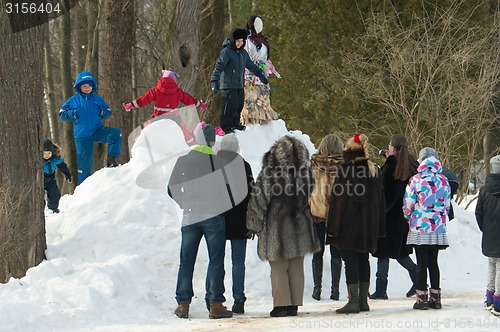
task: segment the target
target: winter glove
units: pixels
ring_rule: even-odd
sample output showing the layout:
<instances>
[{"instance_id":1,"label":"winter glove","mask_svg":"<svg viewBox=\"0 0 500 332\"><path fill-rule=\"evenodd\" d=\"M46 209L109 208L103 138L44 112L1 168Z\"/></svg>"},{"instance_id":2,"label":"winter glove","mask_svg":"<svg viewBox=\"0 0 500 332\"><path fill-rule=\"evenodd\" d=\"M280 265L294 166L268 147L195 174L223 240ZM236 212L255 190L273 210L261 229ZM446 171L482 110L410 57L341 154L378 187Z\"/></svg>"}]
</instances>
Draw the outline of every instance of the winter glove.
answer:
<instances>
[{"instance_id":1,"label":"winter glove","mask_svg":"<svg viewBox=\"0 0 500 332\"><path fill-rule=\"evenodd\" d=\"M65 176L67 181L71 183L72 181L72 177L71 173L66 173Z\"/></svg>"},{"instance_id":2,"label":"winter glove","mask_svg":"<svg viewBox=\"0 0 500 332\"><path fill-rule=\"evenodd\" d=\"M216 94L219 89L219 83L216 81L212 81L211 84L211 90L213 94Z\"/></svg>"},{"instance_id":3,"label":"winter glove","mask_svg":"<svg viewBox=\"0 0 500 332\"><path fill-rule=\"evenodd\" d=\"M260 79L263 84L267 84L269 83L268 80L265 76L266 75L262 75L262 77L260 77Z\"/></svg>"},{"instance_id":4,"label":"winter glove","mask_svg":"<svg viewBox=\"0 0 500 332\"><path fill-rule=\"evenodd\" d=\"M254 239L256 234L257 233L251 230L248 230L247 235L247 239L255 240Z\"/></svg>"},{"instance_id":5,"label":"winter glove","mask_svg":"<svg viewBox=\"0 0 500 332\"><path fill-rule=\"evenodd\" d=\"M200 103L198 107L203 110L207 110L207 103L202 101L200 101Z\"/></svg>"},{"instance_id":6,"label":"winter glove","mask_svg":"<svg viewBox=\"0 0 500 332\"><path fill-rule=\"evenodd\" d=\"M225 133L220 126L216 126L218 127L215 127L215 131L217 136L224 136L225 134Z\"/></svg>"},{"instance_id":7,"label":"winter glove","mask_svg":"<svg viewBox=\"0 0 500 332\"><path fill-rule=\"evenodd\" d=\"M135 107L134 106L132 103L124 103L122 104L125 109L126 112L132 111L130 110Z\"/></svg>"}]
</instances>

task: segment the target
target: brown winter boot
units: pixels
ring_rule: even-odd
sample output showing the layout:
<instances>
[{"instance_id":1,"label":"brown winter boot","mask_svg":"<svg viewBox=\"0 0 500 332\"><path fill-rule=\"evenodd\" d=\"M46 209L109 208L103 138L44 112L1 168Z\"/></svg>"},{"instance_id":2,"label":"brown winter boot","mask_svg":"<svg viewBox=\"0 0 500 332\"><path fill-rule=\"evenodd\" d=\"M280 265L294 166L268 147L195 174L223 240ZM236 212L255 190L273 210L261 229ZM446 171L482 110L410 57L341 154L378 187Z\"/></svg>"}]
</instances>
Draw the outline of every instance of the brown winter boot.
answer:
<instances>
[{"instance_id":1,"label":"brown winter boot","mask_svg":"<svg viewBox=\"0 0 500 332\"><path fill-rule=\"evenodd\" d=\"M416 289L417 299L415 304L414 302L413 309L426 310L427 310L429 306L428 303L428 294L427 290L424 291Z\"/></svg>"},{"instance_id":2,"label":"brown winter boot","mask_svg":"<svg viewBox=\"0 0 500 332\"><path fill-rule=\"evenodd\" d=\"M175 311L175 315L176 315L180 318L188 318L189 312L189 308L190 304L187 302L181 302L183 303L179 303L178 306Z\"/></svg>"},{"instance_id":3,"label":"brown winter boot","mask_svg":"<svg viewBox=\"0 0 500 332\"><path fill-rule=\"evenodd\" d=\"M210 308L209 317L210 319L231 318L233 315L232 311L228 311L226 307L222 305L222 302L210 302Z\"/></svg>"},{"instance_id":4,"label":"brown winter boot","mask_svg":"<svg viewBox=\"0 0 500 332\"><path fill-rule=\"evenodd\" d=\"M436 289L432 289L432 288L428 291L430 291L430 293L428 305L429 308L437 309L441 309L442 308L441 301L441 291Z\"/></svg>"}]
</instances>

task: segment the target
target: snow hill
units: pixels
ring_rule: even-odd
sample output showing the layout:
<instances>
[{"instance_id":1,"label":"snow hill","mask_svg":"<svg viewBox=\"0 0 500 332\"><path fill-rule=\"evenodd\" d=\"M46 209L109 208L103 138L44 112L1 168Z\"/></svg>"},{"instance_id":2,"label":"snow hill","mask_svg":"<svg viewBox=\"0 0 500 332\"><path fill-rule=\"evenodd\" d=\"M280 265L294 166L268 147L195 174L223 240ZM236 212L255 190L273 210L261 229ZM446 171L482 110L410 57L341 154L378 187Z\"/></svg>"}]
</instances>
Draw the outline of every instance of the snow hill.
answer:
<instances>
[{"instance_id":1,"label":"snow hill","mask_svg":"<svg viewBox=\"0 0 500 332\"><path fill-rule=\"evenodd\" d=\"M272 308L269 264L259 260L256 253L257 240L247 242L246 314L223 320L209 320L204 301L204 284L208 258L204 241L200 245L194 279L195 296L191 304L190 319L179 319L173 313L176 306L175 289L179 257L181 211L166 193L165 184L177 157L187 151L181 130L170 120L162 120L149 125L135 140L131 159L127 164L98 171L77 188L74 194L62 196L59 215L46 210L47 260L28 271L25 277L0 285L0 331L149 331L266 330L270 331L331 329L398 330L481 330L500 325L500 320L482 309L487 261L480 251L480 234L475 221L473 210L465 211L455 204L456 219L448 225L450 248L440 253L440 260L443 296L443 310L412 311L414 299L406 299L404 295L411 285L405 270L392 260L389 275L388 301L370 301L372 311L355 315L336 315L334 310L344 305L347 296L342 276L340 303L329 300L329 252L325 253L323 300L319 302L312 299L311 256L305 258L306 281L303 307L299 307L299 316L292 318L271 318L268 313ZM316 151L308 136L298 131L289 131L281 119L265 125L251 125L243 132L237 132L242 156L249 161L256 177L261 167L262 156L278 138L284 135L293 135L302 139L312 154ZM232 306L230 248L226 248L226 305ZM375 280L376 260L372 259L372 284Z\"/></svg>"}]
</instances>

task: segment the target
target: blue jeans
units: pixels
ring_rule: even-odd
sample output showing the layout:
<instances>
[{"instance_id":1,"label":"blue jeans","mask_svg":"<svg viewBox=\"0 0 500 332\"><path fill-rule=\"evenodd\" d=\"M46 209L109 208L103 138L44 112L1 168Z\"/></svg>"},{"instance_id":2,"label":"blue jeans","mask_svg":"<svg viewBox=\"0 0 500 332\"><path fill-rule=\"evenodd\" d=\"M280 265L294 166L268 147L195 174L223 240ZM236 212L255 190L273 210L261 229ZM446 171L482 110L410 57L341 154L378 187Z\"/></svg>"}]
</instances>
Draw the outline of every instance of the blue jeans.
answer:
<instances>
[{"instance_id":1,"label":"blue jeans","mask_svg":"<svg viewBox=\"0 0 500 332\"><path fill-rule=\"evenodd\" d=\"M194 224L181 227L181 231L182 241L181 239L180 261L176 291L176 297L177 303L188 302L189 304L194 295L192 282L195 263L199 246L203 235L206 241L209 257L209 261L206 278L206 289L209 296L207 300L210 302L225 302L224 274L225 238L225 222L223 217L216 216Z\"/></svg>"},{"instance_id":2,"label":"blue jeans","mask_svg":"<svg viewBox=\"0 0 500 332\"><path fill-rule=\"evenodd\" d=\"M380 295L385 294L387 290L388 276L389 266L389 258L378 258L377 264L376 281L376 293ZM414 286L416 286L416 281L417 266L408 255L397 259L398 263L407 270L412 281Z\"/></svg>"},{"instance_id":3,"label":"blue jeans","mask_svg":"<svg viewBox=\"0 0 500 332\"><path fill-rule=\"evenodd\" d=\"M236 240L231 240L231 248L232 270L232 288L233 296L234 300L245 300L244 286L245 278L245 261L246 253L247 239L242 239Z\"/></svg>"},{"instance_id":4,"label":"blue jeans","mask_svg":"<svg viewBox=\"0 0 500 332\"><path fill-rule=\"evenodd\" d=\"M95 131L95 132L92 136L81 138L75 138L75 142L78 168L78 178L77 185L81 184L84 180L92 174L92 170L94 154L94 142L103 143L108 144L108 156L120 156L121 150L122 138L120 130L114 127L101 127Z\"/></svg>"}]
</instances>

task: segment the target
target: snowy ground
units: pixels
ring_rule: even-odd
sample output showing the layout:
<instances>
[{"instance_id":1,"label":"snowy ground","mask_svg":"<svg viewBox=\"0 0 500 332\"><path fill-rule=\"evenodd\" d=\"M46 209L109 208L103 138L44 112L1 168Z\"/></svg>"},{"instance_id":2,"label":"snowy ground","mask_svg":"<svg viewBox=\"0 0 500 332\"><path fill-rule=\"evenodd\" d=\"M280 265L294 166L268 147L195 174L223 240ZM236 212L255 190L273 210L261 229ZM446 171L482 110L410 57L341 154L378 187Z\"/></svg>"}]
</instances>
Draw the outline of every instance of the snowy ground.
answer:
<instances>
[{"instance_id":1,"label":"snowy ground","mask_svg":"<svg viewBox=\"0 0 500 332\"><path fill-rule=\"evenodd\" d=\"M209 320L203 297L207 256L204 241L200 246L194 279L195 296L192 302L189 319L179 319L173 313L176 306L175 294L180 238L179 210L166 193L163 185L175 160L164 159L166 155L179 156L184 148L181 131L169 121L160 121L147 127L138 138L130 162L117 168L100 170L78 187L74 194L61 198L60 215L46 212L47 260L28 271L26 277L0 285L0 331L206 331L211 330L228 331L263 330L272 331L295 330L343 330L468 331L499 329L500 320L483 309L487 260L480 252L480 234L471 205L468 212L455 205L456 218L448 226L450 247L439 254L444 302L442 310L415 311L411 308L415 298L407 299L404 295L410 286L410 279L403 268L391 260L387 301L370 301L371 311L353 315L338 315L334 311L346 303L345 280L341 279L341 302L329 301L329 254L325 252L323 299L318 302L311 298L312 287L311 256L305 258L306 280L304 302L297 317L271 318L272 301L268 263L260 261L256 254L257 241L249 241L247 250L246 313L229 319ZM288 134L300 137L312 152L316 151L308 138L299 131L289 132L282 120L262 126L251 126L244 132L238 132L242 154L251 164L256 177L261 166L261 158L278 137ZM229 248L226 257L226 305L232 306ZM376 261L372 259L372 280L375 280ZM163 179L151 178L152 174L162 174ZM152 160L162 165L152 165Z\"/></svg>"}]
</instances>

